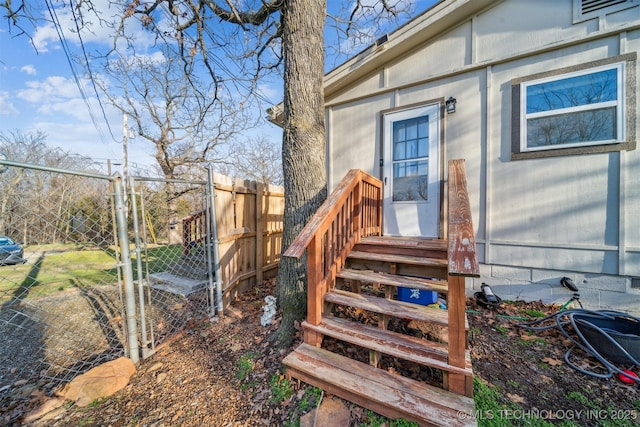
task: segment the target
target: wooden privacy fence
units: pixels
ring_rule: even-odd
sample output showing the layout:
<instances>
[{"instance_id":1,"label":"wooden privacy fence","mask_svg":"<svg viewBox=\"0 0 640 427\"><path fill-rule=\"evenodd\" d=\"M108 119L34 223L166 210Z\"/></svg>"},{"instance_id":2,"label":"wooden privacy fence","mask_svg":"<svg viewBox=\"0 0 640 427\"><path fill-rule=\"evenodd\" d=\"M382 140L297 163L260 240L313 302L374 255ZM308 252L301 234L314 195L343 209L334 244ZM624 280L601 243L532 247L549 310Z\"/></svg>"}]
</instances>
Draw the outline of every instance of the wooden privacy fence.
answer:
<instances>
[{"instance_id":1,"label":"wooden privacy fence","mask_svg":"<svg viewBox=\"0 0 640 427\"><path fill-rule=\"evenodd\" d=\"M284 191L282 187L214 174L216 222L218 237L224 299L229 302L239 293L261 284L264 278L272 276L279 263L282 245L284 201ZM182 220L183 238L183 247L185 255L189 253L191 245L204 240L206 229L205 212L201 211Z\"/></svg>"}]
</instances>

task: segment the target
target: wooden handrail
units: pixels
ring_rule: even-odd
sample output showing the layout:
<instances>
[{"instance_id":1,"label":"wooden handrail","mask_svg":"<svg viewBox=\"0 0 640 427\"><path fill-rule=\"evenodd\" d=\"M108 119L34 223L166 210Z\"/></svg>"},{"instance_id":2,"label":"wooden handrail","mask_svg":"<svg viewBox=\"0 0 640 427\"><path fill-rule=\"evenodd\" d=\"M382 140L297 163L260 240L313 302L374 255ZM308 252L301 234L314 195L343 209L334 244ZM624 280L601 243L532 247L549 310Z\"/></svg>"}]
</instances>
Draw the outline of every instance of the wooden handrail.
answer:
<instances>
[{"instance_id":1,"label":"wooden handrail","mask_svg":"<svg viewBox=\"0 0 640 427\"><path fill-rule=\"evenodd\" d=\"M466 309L465 277L480 277L479 268L467 186L465 164L463 159L449 160L448 169L448 285L447 303L449 335L448 348L448 363L452 366L464 368L466 364L465 356L466 346ZM473 383L470 378L462 375L450 374L448 380L449 391L469 396L473 396Z\"/></svg>"},{"instance_id":2,"label":"wooden handrail","mask_svg":"<svg viewBox=\"0 0 640 427\"><path fill-rule=\"evenodd\" d=\"M472 277L479 277L480 275L477 257L476 244L471 214L467 185L465 163L464 159L449 160L448 179L448 205L449 209L448 220L448 247L449 275Z\"/></svg>"},{"instance_id":3,"label":"wooden handrail","mask_svg":"<svg viewBox=\"0 0 640 427\"><path fill-rule=\"evenodd\" d=\"M373 187L378 189L380 198L377 202L381 203L381 181L361 170L353 169L348 172L335 189L311 218L295 239L287 249L283 255L289 257L300 258L311 242L313 238L320 234L325 233L345 203L358 185L362 182L369 184ZM373 227L379 229L381 224L380 212L371 212L370 209L374 206L359 206L360 214L368 214L367 219L374 221ZM364 233L367 235L372 235L376 233ZM368 224L364 223L365 229ZM376 218L371 218L372 214Z\"/></svg>"},{"instance_id":4,"label":"wooden handrail","mask_svg":"<svg viewBox=\"0 0 640 427\"><path fill-rule=\"evenodd\" d=\"M325 294L334 286L336 275L343 266L349 253L362 237L373 235L381 235L382 189L381 181L362 171L353 169L349 171L336 188L312 217L287 249L283 256L299 258L307 251L307 322L317 326L321 321ZM317 346L322 338L315 332L305 329L305 342Z\"/></svg>"}]
</instances>

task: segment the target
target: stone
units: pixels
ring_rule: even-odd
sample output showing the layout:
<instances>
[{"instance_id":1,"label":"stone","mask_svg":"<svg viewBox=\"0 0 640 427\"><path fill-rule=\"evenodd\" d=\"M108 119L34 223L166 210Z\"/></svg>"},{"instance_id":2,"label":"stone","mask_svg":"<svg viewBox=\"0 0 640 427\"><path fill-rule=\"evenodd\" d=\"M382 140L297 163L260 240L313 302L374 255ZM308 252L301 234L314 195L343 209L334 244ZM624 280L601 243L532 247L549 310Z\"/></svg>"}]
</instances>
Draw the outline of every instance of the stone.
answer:
<instances>
[{"instance_id":1,"label":"stone","mask_svg":"<svg viewBox=\"0 0 640 427\"><path fill-rule=\"evenodd\" d=\"M26 415L23 421L25 423L30 423L44 417L46 415L59 408L64 404L64 399L48 399L41 405Z\"/></svg>"},{"instance_id":2,"label":"stone","mask_svg":"<svg viewBox=\"0 0 640 427\"><path fill-rule=\"evenodd\" d=\"M130 378L136 370L135 366L131 360L125 357L121 357L117 359L98 366L75 378L64 389L62 394L66 399L74 401L79 407L83 407L98 399L110 396L125 387L128 383Z\"/></svg>"},{"instance_id":3,"label":"stone","mask_svg":"<svg viewBox=\"0 0 640 427\"><path fill-rule=\"evenodd\" d=\"M148 372L152 372L157 370L161 368L163 365L163 363L159 362L155 362L148 370Z\"/></svg>"},{"instance_id":4,"label":"stone","mask_svg":"<svg viewBox=\"0 0 640 427\"><path fill-rule=\"evenodd\" d=\"M350 423L351 412L341 399L325 399L319 407L306 414L300 418L300 427L311 427L315 425L317 427L348 427Z\"/></svg>"}]
</instances>

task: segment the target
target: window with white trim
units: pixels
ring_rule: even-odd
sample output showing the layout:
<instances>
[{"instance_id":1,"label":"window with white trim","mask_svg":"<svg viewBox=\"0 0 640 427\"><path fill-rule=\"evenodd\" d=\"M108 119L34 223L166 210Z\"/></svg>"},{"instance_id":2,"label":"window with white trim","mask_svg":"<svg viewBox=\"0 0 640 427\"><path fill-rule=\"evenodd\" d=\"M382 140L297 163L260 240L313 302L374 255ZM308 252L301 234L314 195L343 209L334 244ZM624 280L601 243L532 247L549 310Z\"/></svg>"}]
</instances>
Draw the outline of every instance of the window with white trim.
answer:
<instances>
[{"instance_id":1,"label":"window with white trim","mask_svg":"<svg viewBox=\"0 0 640 427\"><path fill-rule=\"evenodd\" d=\"M512 80L511 101L511 160L630 150L636 149L636 51L626 54L555 70L548 71Z\"/></svg>"},{"instance_id":2,"label":"window with white trim","mask_svg":"<svg viewBox=\"0 0 640 427\"><path fill-rule=\"evenodd\" d=\"M618 63L592 69L526 82L521 85L521 121L522 125L520 147L521 152L594 145L619 143L624 140L624 63Z\"/></svg>"}]
</instances>

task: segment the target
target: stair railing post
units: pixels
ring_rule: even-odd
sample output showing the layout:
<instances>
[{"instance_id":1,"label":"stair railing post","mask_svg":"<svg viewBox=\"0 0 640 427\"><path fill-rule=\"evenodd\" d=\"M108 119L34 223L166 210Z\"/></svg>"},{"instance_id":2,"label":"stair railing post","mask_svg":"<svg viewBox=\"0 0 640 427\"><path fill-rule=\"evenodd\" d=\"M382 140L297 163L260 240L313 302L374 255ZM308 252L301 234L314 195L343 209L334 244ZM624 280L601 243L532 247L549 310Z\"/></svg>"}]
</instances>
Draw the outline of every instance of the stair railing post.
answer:
<instances>
[{"instance_id":1,"label":"stair railing post","mask_svg":"<svg viewBox=\"0 0 640 427\"><path fill-rule=\"evenodd\" d=\"M353 224L356 226L353 232L356 236L356 239L359 240L362 236L362 227L363 209L362 198L363 184L363 180L360 178L354 189L353 194L353 204L352 208L353 216Z\"/></svg>"},{"instance_id":2,"label":"stair railing post","mask_svg":"<svg viewBox=\"0 0 640 427\"><path fill-rule=\"evenodd\" d=\"M316 325L320 324L322 318L324 291L321 285L323 277L322 258L322 237L316 234L310 243L307 249L307 282L308 286L307 293L307 322ZM320 346L320 337L317 333L305 330L305 342L311 345Z\"/></svg>"},{"instance_id":3,"label":"stair railing post","mask_svg":"<svg viewBox=\"0 0 640 427\"><path fill-rule=\"evenodd\" d=\"M465 368L466 336L466 312L465 277L448 275L448 292L447 305L449 330L448 347L448 361L449 365L461 368ZM464 375L454 374L449 374L449 390L456 393L464 395L470 395L466 389L466 379Z\"/></svg>"}]
</instances>

